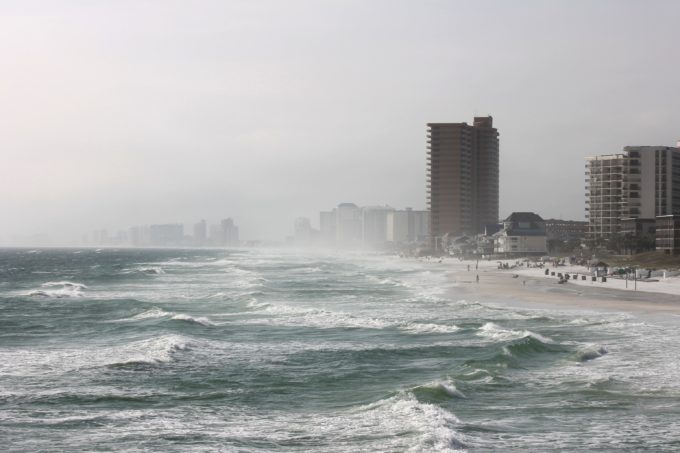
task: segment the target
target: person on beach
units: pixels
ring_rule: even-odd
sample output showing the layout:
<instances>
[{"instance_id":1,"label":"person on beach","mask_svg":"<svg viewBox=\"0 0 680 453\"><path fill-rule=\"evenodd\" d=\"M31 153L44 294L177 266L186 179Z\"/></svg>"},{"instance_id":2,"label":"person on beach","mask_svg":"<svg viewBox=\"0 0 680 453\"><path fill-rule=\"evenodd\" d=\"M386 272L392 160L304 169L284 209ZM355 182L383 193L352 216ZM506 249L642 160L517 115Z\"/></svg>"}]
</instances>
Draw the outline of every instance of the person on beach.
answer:
<instances>
[{"instance_id":1,"label":"person on beach","mask_svg":"<svg viewBox=\"0 0 680 453\"><path fill-rule=\"evenodd\" d=\"M476 283L479 283L479 275L476 275Z\"/></svg>"},{"instance_id":2,"label":"person on beach","mask_svg":"<svg viewBox=\"0 0 680 453\"><path fill-rule=\"evenodd\" d=\"M470 266L468 263L467 268L468 273L470 270Z\"/></svg>"}]
</instances>

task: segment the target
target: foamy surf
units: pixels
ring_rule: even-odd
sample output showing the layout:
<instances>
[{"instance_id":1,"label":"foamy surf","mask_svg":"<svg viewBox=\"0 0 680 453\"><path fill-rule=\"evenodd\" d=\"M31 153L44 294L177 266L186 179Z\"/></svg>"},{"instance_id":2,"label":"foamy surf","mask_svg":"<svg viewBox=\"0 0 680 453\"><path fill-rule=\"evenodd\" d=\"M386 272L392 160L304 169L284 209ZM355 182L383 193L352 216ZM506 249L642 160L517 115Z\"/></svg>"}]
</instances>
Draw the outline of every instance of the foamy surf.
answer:
<instances>
[{"instance_id":1,"label":"foamy surf","mask_svg":"<svg viewBox=\"0 0 680 453\"><path fill-rule=\"evenodd\" d=\"M180 313L172 316L171 319L191 323L193 323L208 327L216 325L206 317L194 317L184 314Z\"/></svg>"},{"instance_id":2,"label":"foamy surf","mask_svg":"<svg viewBox=\"0 0 680 453\"><path fill-rule=\"evenodd\" d=\"M483 337L491 339L495 341L509 341L527 337L532 337L544 343L551 343L554 341L547 337L529 330L516 330L504 328L493 322L487 322L478 329L477 335Z\"/></svg>"},{"instance_id":3,"label":"foamy surf","mask_svg":"<svg viewBox=\"0 0 680 453\"><path fill-rule=\"evenodd\" d=\"M51 281L42 284L40 289L30 291L24 295L32 297L59 298L83 297L83 290L88 288L84 284L67 281Z\"/></svg>"},{"instance_id":4,"label":"foamy surf","mask_svg":"<svg viewBox=\"0 0 680 453\"><path fill-rule=\"evenodd\" d=\"M206 317L196 317L183 313L178 313L166 311L155 306L154 308L147 310L132 317L118 321L118 322L133 321L140 321L154 319L166 318L172 320L198 324L204 326L208 327L216 325L216 324Z\"/></svg>"},{"instance_id":5,"label":"foamy surf","mask_svg":"<svg viewBox=\"0 0 680 453\"><path fill-rule=\"evenodd\" d=\"M455 325L448 325L429 323L410 322L400 326L400 330L408 333L417 334L437 334L454 333L459 331L461 329Z\"/></svg>"},{"instance_id":6,"label":"foamy surf","mask_svg":"<svg viewBox=\"0 0 680 453\"><path fill-rule=\"evenodd\" d=\"M436 396L443 395L449 398L461 398L463 399L467 397L459 390L457 388L452 380L438 380L425 385L417 387L412 390L415 392L423 392L423 391L436 397Z\"/></svg>"},{"instance_id":7,"label":"foamy surf","mask_svg":"<svg viewBox=\"0 0 680 453\"><path fill-rule=\"evenodd\" d=\"M390 398L365 406L359 410L365 420L373 420L373 424L369 423L360 427L365 431L372 432L413 433L414 437L400 447L398 441L391 445L388 441L385 446L388 450L401 448L411 452L455 452L465 450L467 446L462 435L456 431L456 427L460 422L455 415L439 406L432 404L419 402L411 392L406 392Z\"/></svg>"},{"instance_id":8,"label":"foamy surf","mask_svg":"<svg viewBox=\"0 0 680 453\"><path fill-rule=\"evenodd\" d=\"M0 365L0 374L4 374L21 372L24 376L61 373L70 371L111 366L122 366L135 364L158 365L172 361L176 353L187 350L191 342L187 337L173 334L169 334L110 346L85 345L78 347L38 350L23 349L7 351L0 351L0 358L5 363L15 363L13 370Z\"/></svg>"}]
</instances>

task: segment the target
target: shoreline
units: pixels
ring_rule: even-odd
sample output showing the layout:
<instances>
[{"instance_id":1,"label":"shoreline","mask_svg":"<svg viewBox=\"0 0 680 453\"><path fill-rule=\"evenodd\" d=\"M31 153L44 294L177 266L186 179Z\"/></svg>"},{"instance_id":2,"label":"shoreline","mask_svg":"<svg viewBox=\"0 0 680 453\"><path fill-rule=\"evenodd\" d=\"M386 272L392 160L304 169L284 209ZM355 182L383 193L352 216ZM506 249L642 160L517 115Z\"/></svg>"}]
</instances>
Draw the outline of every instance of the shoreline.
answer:
<instances>
[{"instance_id":1,"label":"shoreline","mask_svg":"<svg viewBox=\"0 0 680 453\"><path fill-rule=\"evenodd\" d=\"M597 285L579 284L570 281L559 285L555 277L531 276L518 269L500 270L481 263L479 269L475 270L473 261L470 271L465 270L468 262L461 262L463 269L450 269L447 277L458 285L447 293L456 292L456 297L460 297L460 291L463 291L466 297L473 297L479 301L518 305L530 308L543 308L584 309L599 311L613 311L652 315L657 315L667 313L680 315L680 297L675 294L645 291L635 291ZM479 284L475 281L479 274ZM512 275L519 275L515 279Z\"/></svg>"}]
</instances>

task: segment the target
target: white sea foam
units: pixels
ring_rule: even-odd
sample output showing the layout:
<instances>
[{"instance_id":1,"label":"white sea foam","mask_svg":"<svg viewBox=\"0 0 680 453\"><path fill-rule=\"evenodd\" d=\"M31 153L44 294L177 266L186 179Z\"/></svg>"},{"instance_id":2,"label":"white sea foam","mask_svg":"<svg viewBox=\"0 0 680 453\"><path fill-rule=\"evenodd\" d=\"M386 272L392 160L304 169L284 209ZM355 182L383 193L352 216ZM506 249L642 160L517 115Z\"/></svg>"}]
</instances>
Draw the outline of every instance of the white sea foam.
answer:
<instances>
[{"instance_id":1,"label":"white sea foam","mask_svg":"<svg viewBox=\"0 0 680 453\"><path fill-rule=\"evenodd\" d=\"M147 274L156 275L164 274L165 272L162 267L156 266L141 266L135 269L138 270L136 271Z\"/></svg>"},{"instance_id":2,"label":"white sea foam","mask_svg":"<svg viewBox=\"0 0 680 453\"><path fill-rule=\"evenodd\" d=\"M162 336L129 343L118 348L113 347L107 348L111 354L107 361L106 365L110 365L134 363L141 363L158 364L168 362L173 359L173 354L179 351L183 351L188 348L189 342L185 337L178 335L164 335Z\"/></svg>"},{"instance_id":3,"label":"white sea foam","mask_svg":"<svg viewBox=\"0 0 680 453\"><path fill-rule=\"evenodd\" d=\"M419 334L438 333L451 333L459 331L461 329L457 326L453 325L448 325L429 323L410 322L400 326L400 330L411 333Z\"/></svg>"},{"instance_id":4,"label":"white sea foam","mask_svg":"<svg viewBox=\"0 0 680 453\"><path fill-rule=\"evenodd\" d=\"M584 362L596 359L602 357L608 353L608 349L603 346L595 346L591 345L579 351L578 356L578 361Z\"/></svg>"},{"instance_id":5,"label":"white sea foam","mask_svg":"<svg viewBox=\"0 0 680 453\"><path fill-rule=\"evenodd\" d=\"M370 434L371 430L384 432L385 431L396 433L413 432L419 433L417 438L410 441L407 451L419 452L426 451L444 452L449 451L459 451L465 448L465 444L460 434L456 433L455 426L460 422L455 415L436 405L419 402L411 393L406 393L366 406L362 408L364 423L352 428ZM399 444L395 445L387 444L387 449L399 448Z\"/></svg>"},{"instance_id":6,"label":"white sea foam","mask_svg":"<svg viewBox=\"0 0 680 453\"><path fill-rule=\"evenodd\" d=\"M309 445L322 445L331 451L345 452L368 451L447 452L463 451L467 448L465 438L455 430L460 422L455 415L436 405L419 402L411 392L405 392L390 398L338 412L334 415L324 414L309 414L273 413L265 420L260 417L245 414L237 417L238 422L226 429L230 436L244 439L260 437L266 431L268 442L283 443L313 442Z\"/></svg>"},{"instance_id":7,"label":"white sea foam","mask_svg":"<svg viewBox=\"0 0 680 453\"><path fill-rule=\"evenodd\" d=\"M456 388L455 384L450 380L444 381L436 381L432 383L425 386L424 387L442 391L449 396L453 398L466 398L466 396Z\"/></svg>"},{"instance_id":8,"label":"white sea foam","mask_svg":"<svg viewBox=\"0 0 680 453\"><path fill-rule=\"evenodd\" d=\"M261 310L259 311L273 316L267 318L253 319L248 322L258 324L267 324L291 326L303 326L321 328L368 328L380 329L394 325L393 323L382 319L365 316L357 316L347 313L330 311L321 309L312 309L301 307L294 307L282 304L264 304L256 302L248 305Z\"/></svg>"},{"instance_id":9,"label":"white sea foam","mask_svg":"<svg viewBox=\"0 0 680 453\"><path fill-rule=\"evenodd\" d=\"M132 364L160 364L170 362L176 352L188 350L190 339L180 335L169 334L151 338L123 343L113 346L85 345L81 347L62 348L56 349L44 348L39 350L27 349L0 350L0 375L18 375L25 376L29 375L52 374L56 372L64 372L86 368Z\"/></svg>"},{"instance_id":10,"label":"white sea foam","mask_svg":"<svg viewBox=\"0 0 680 453\"><path fill-rule=\"evenodd\" d=\"M206 317L194 317L184 314L180 313L173 315L171 319L200 324L207 327L216 325Z\"/></svg>"},{"instance_id":11,"label":"white sea foam","mask_svg":"<svg viewBox=\"0 0 680 453\"><path fill-rule=\"evenodd\" d=\"M80 283L76 283L68 281L63 281L53 282L52 281L44 283L40 286L45 287L71 287L79 289L85 289L88 287L85 285Z\"/></svg>"},{"instance_id":12,"label":"white sea foam","mask_svg":"<svg viewBox=\"0 0 680 453\"><path fill-rule=\"evenodd\" d=\"M86 285L79 283L75 283L67 281L62 281L54 282L50 281L41 285L41 289L33 290L25 294L25 295L33 297L60 298L83 297L83 290L88 288Z\"/></svg>"},{"instance_id":13,"label":"white sea foam","mask_svg":"<svg viewBox=\"0 0 680 453\"><path fill-rule=\"evenodd\" d=\"M138 314L129 319L134 320L139 320L159 318L172 316L175 313L168 312L156 307Z\"/></svg>"},{"instance_id":14,"label":"white sea foam","mask_svg":"<svg viewBox=\"0 0 680 453\"><path fill-rule=\"evenodd\" d=\"M205 326L213 326L216 324L206 317L196 317L182 313L169 312L157 307L154 307L132 317L115 321L116 322L137 321L141 321L151 319L167 318L169 319L199 324Z\"/></svg>"},{"instance_id":15,"label":"white sea foam","mask_svg":"<svg viewBox=\"0 0 680 453\"><path fill-rule=\"evenodd\" d=\"M534 338L544 343L553 343L552 339L528 330L513 330L504 328L492 322L488 322L479 328L477 335L497 341L508 341L526 337L529 336Z\"/></svg>"}]
</instances>

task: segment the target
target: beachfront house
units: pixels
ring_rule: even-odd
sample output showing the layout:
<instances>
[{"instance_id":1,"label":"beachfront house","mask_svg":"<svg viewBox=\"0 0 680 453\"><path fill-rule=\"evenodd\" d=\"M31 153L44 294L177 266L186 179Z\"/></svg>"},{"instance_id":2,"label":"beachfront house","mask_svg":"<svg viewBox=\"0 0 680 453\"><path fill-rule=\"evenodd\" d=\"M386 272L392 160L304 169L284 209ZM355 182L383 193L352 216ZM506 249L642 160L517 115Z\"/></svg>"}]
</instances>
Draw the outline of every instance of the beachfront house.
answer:
<instances>
[{"instance_id":1,"label":"beachfront house","mask_svg":"<svg viewBox=\"0 0 680 453\"><path fill-rule=\"evenodd\" d=\"M544 220L538 215L532 212L514 212L508 218L503 221L503 228L494 235L494 254L508 257L527 256L541 256L547 254L547 240L545 224Z\"/></svg>"}]
</instances>

